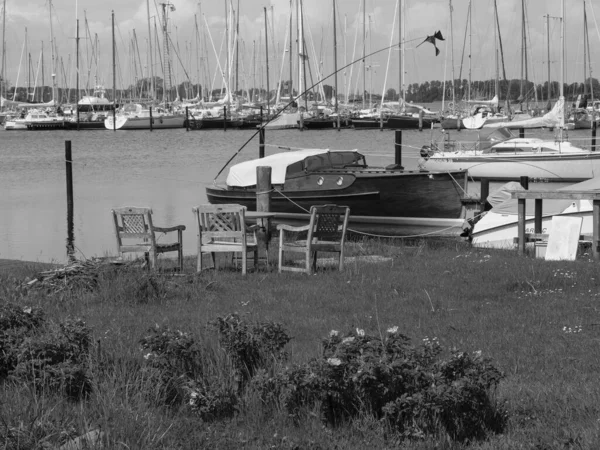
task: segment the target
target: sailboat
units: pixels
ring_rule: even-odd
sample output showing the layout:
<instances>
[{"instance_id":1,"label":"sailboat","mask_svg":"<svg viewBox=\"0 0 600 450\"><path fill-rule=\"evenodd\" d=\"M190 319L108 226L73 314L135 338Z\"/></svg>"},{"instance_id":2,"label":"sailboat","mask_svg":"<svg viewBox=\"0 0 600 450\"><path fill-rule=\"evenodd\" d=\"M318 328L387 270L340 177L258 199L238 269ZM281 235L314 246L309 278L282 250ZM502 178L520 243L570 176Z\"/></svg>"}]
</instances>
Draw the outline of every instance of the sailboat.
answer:
<instances>
[{"instance_id":1,"label":"sailboat","mask_svg":"<svg viewBox=\"0 0 600 450\"><path fill-rule=\"evenodd\" d=\"M168 32L168 11L175 11L175 6L168 1L164 3L161 3L163 16L163 41L165 52L163 63L164 65L164 81L163 96L164 106L151 109L138 103L127 104L122 107L118 114L110 115L105 119L104 124L105 128L112 130L142 130L183 128L185 123L185 115L180 112L173 111L172 107L169 103L169 93L171 78L171 64L169 56L170 40Z\"/></svg>"},{"instance_id":2,"label":"sailboat","mask_svg":"<svg viewBox=\"0 0 600 450\"><path fill-rule=\"evenodd\" d=\"M576 182L583 181L600 175L600 153L575 146L562 138L565 127L564 71L564 44L562 50L560 82L560 97L553 110L541 118L528 119L516 123L525 127L533 121L544 121L551 113L558 123L555 139L547 139L516 137L505 127L481 132L479 141L463 143L449 140L449 135L439 142L433 142L428 146L421 149L420 167L426 170L468 170L469 176L475 179L486 178L496 180L513 180L521 176L527 176L534 179L549 181ZM564 41L564 21L561 37ZM504 124L494 124L500 127Z\"/></svg>"}]
</instances>

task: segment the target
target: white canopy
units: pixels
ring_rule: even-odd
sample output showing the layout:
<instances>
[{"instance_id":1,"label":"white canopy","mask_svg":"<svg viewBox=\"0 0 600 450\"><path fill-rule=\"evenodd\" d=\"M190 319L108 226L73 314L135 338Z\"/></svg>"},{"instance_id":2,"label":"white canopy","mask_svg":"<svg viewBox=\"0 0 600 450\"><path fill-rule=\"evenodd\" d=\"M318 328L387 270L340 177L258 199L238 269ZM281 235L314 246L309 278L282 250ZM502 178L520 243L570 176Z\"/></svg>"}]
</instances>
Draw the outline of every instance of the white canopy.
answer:
<instances>
[{"instance_id":1,"label":"white canopy","mask_svg":"<svg viewBox=\"0 0 600 450\"><path fill-rule=\"evenodd\" d=\"M251 160L234 165L229 170L226 182L228 186L247 187L256 185L256 168L260 166L270 166L272 170L271 176L272 184L284 184L286 175L287 167L292 164L301 161L310 156L321 154L328 153L329 149L304 149L302 150L274 154L260 159Z\"/></svg>"}]
</instances>

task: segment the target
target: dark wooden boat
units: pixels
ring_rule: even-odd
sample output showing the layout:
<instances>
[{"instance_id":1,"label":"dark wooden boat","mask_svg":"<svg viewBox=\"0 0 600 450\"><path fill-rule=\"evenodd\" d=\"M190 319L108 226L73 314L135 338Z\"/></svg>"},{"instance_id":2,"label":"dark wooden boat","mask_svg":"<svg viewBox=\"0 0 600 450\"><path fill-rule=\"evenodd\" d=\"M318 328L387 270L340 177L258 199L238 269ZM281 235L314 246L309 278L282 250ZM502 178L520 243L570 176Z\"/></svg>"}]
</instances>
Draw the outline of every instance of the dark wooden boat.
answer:
<instances>
[{"instance_id":1,"label":"dark wooden boat","mask_svg":"<svg viewBox=\"0 0 600 450\"><path fill-rule=\"evenodd\" d=\"M385 124L384 128L391 129L408 129L431 128L431 125L436 121L430 118L424 117L421 119L412 115L390 115Z\"/></svg>"},{"instance_id":2,"label":"dark wooden boat","mask_svg":"<svg viewBox=\"0 0 600 450\"><path fill-rule=\"evenodd\" d=\"M210 117L208 118L203 118L199 119L191 118L189 120L189 129L219 129L240 128L242 125L242 120L239 119L218 117Z\"/></svg>"},{"instance_id":3,"label":"dark wooden boat","mask_svg":"<svg viewBox=\"0 0 600 450\"><path fill-rule=\"evenodd\" d=\"M465 171L437 172L369 167L363 155L355 150L341 151L317 150L312 149L282 153L238 164L230 168L225 187L206 187L208 202L215 204L235 203L244 205L250 210L256 210L256 166L268 166L272 167L272 183L274 190L271 197L271 208L272 212L305 213L312 205L335 204L350 206L352 215L375 216L441 218L458 218L462 213L461 194Z\"/></svg>"}]
</instances>

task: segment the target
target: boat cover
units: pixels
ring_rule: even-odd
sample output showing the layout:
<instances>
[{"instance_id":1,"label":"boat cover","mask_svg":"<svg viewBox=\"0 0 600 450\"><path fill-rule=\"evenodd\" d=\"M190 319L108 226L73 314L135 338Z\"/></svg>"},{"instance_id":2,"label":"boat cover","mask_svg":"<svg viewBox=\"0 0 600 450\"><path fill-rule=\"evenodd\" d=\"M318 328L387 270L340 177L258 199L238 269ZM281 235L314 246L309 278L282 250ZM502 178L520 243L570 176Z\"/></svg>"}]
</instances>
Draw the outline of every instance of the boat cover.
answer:
<instances>
[{"instance_id":1,"label":"boat cover","mask_svg":"<svg viewBox=\"0 0 600 450\"><path fill-rule=\"evenodd\" d=\"M256 185L256 168L260 166L270 166L272 170L271 176L272 184L284 184L286 176L287 167L291 164L301 161L310 156L321 154L329 152L329 149L304 149L302 150L292 151L284 153L279 153L267 156L263 158L251 160L234 165L230 169L226 180L227 186L247 187Z\"/></svg>"},{"instance_id":2,"label":"boat cover","mask_svg":"<svg viewBox=\"0 0 600 450\"><path fill-rule=\"evenodd\" d=\"M494 206L491 211L501 215L518 215L518 200L510 198L510 193L505 192L508 190L518 190L523 188L521 187L515 188L514 182L509 182L501 187L489 196L487 201L491 203L490 196L494 201L503 196L508 199ZM560 214L574 202L574 200L564 199L545 199L542 203L543 212L543 216ZM600 177L596 177L579 183L556 189L560 191L600 191ZM526 211L528 211L528 215L533 215L534 207L534 199L526 200ZM502 194L500 191L504 191Z\"/></svg>"}]
</instances>

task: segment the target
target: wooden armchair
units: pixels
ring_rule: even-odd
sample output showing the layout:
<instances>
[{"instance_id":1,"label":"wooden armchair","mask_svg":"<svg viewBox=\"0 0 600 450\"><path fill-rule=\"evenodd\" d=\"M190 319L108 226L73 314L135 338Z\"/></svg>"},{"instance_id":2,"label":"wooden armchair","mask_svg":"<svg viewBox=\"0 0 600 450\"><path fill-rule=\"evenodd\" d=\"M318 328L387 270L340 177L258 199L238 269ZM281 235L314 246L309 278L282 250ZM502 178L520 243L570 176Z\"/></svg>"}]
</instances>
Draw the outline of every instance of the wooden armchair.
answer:
<instances>
[{"instance_id":1,"label":"wooden armchair","mask_svg":"<svg viewBox=\"0 0 600 450\"><path fill-rule=\"evenodd\" d=\"M111 210L113 217L118 251L121 255L126 252L144 252L149 259L150 267L156 270L158 254L177 251L178 253L178 267L181 272L183 269L183 255L182 232L187 228L183 225L165 228L154 226L152 220L152 209L141 207L122 207ZM156 238L156 233L167 233L177 231L177 242L169 243L159 243ZM136 240L133 244L130 240Z\"/></svg>"},{"instance_id":2,"label":"wooden armchair","mask_svg":"<svg viewBox=\"0 0 600 450\"><path fill-rule=\"evenodd\" d=\"M210 252L213 262L213 266L216 267L215 252L241 253L242 259L242 275L247 274L247 253L254 253L254 268L258 266L258 247L256 231L261 228L257 225L247 226L245 219L246 207L235 204L212 205L208 204L197 206L192 209L198 224L198 242L197 271L202 272L202 255Z\"/></svg>"},{"instance_id":3,"label":"wooden armchair","mask_svg":"<svg viewBox=\"0 0 600 450\"><path fill-rule=\"evenodd\" d=\"M311 273L316 270L317 251L339 253L339 271L343 270L344 258L344 245L350 209L345 206L325 205L323 206L312 206L310 212L310 222L307 226L295 227L283 224L278 224L279 236L279 273L285 270ZM284 252L304 253L305 257L305 267L284 266ZM297 233L304 231L308 232L306 240L285 241L285 234L291 232Z\"/></svg>"}]
</instances>

